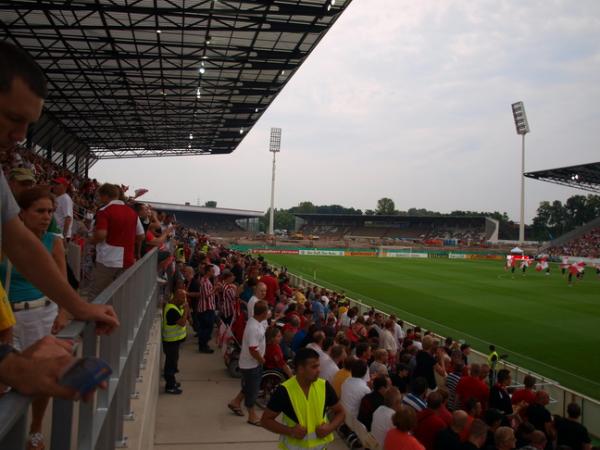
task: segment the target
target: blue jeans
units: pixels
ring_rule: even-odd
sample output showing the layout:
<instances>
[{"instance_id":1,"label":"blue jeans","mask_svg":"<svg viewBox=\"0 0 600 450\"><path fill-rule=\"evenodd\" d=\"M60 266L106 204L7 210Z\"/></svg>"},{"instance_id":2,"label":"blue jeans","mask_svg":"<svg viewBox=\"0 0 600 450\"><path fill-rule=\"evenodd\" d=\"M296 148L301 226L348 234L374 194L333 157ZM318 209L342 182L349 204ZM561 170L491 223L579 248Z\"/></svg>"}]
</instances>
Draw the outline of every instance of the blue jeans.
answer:
<instances>
[{"instance_id":1,"label":"blue jeans","mask_svg":"<svg viewBox=\"0 0 600 450\"><path fill-rule=\"evenodd\" d=\"M244 394L244 404L248 409L254 406L259 393L261 383L262 371L262 365L252 369L240 369L242 376L241 380L242 390Z\"/></svg>"},{"instance_id":2,"label":"blue jeans","mask_svg":"<svg viewBox=\"0 0 600 450\"><path fill-rule=\"evenodd\" d=\"M208 310L197 313L198 336L198 340L199 350L206 349L211 338L214 326L215 320L215 310Z\"/></svg>"}]
</instances>

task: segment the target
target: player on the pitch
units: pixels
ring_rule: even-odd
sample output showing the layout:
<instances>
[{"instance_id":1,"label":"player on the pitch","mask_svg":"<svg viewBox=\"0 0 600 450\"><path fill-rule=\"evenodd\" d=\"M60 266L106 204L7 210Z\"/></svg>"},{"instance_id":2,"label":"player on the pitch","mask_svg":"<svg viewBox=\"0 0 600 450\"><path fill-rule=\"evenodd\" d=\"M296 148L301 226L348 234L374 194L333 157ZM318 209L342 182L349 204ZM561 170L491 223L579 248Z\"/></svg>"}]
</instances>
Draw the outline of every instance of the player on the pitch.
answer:
<instances>
[{"instance_id":1,"label":"player on the pitch","mask_svg":"<svg viewBox=\"0 0 600 450\"><path fill-rule=\"evenodd\" d=\"M562 256L562 261L560 265L562 275L565 275L566 272L569 267L569 260L568 256Z\"/></svg>"},{"instance_id":2,"label":"player on the pitch","mask_svg":"<svg viewBox=\"0 0 600 450\"><path fill-rule=\"evenodd\" d=\"M538 272L540 272L544 271L546 275L550 275L550 267L548 262L548 258L544 256L540 257L536 265L536 269L534 269Z\"/></svg>"},{"instance_id":3,"label":"player on the pitch","mask_svg":"<svg viewBox=\"0 0 600 450\"><path fill-rule=\"evenodd\" d=\"M511 255L507 255L506 257L506 261L505 265L504 270L507 271L512 267L513 267L513 256Z\"/></svg>"},{"instance_id":4,"label":"player on the pitch","mask_svg":"<svg viewBox=\"0 0 600 450\"><path fill-rule=\"evenodd\" d=\"M522 260L521 258L520 268L522 272L522 275L525 276L527 268L529 267L530 262L529 257L525 256L523 256Z\"/></svg>"},{"instance_id":5,"label":"player on the pitch","mask_svg":"<svg viewBox=\"0 0 600 450\"><path fill-rule=\"evenodd\" d=\"M575 262L569 266L568 285L571 286L573 285L573 277L574 275L576 279L580 279L583 277L586 263L582 261L578 262Z\"/></svg>"}]
</instances>

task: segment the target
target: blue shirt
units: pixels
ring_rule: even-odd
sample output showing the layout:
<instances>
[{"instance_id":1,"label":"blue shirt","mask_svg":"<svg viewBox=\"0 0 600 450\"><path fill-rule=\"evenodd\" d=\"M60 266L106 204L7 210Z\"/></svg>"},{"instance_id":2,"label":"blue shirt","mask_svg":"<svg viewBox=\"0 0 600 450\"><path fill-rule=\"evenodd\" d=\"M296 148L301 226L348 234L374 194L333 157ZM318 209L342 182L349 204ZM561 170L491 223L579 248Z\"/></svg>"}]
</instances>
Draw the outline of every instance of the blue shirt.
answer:
<instances>
[{"instance_id":1,"label":"blue shirt","mask_svg":"<svg viewBox=\"0 0 600 450\"><path fill-rule=\"evenodd\" d=\"M10 287L8 294L9 301L12 303L17 303L25 301L32 301L44 297L44 294L34 286L12 265ZM57 236L53 233L46 232L42 237L42 242L45 248L51 253ZM3 285L5 285L7 273L7 260L4 258L0 264L0 279Z\"/></svg>"},{"instance_id":2,"label":"blue shirt","mask_svg":"<svg viewBox=\"0 0 600 450\"><path fill-rule=\"evenodd\" d=\"M313 300L311 304L311 306L313 313L313 321L319 324L324 317L324 307L322 303L318 300Z\"/></svg>"}]
</instances>

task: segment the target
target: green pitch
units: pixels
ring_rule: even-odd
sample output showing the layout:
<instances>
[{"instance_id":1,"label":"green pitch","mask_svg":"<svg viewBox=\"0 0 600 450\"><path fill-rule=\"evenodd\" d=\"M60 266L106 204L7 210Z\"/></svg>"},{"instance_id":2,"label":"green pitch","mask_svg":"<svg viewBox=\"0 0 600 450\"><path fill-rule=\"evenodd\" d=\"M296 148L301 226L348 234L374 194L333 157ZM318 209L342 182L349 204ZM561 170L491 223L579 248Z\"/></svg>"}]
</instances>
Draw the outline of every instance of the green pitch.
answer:
<instances>
[{"instance_id":1,"label":"green pitch","mask_svg":"<svg viewBox=\"0 0 600 450\"><path fill-rule=\"evenodd\" d=\"M595 398L600 398L600 281L593 270L588 269L584 279L569 287L557 266L552 266L551 276L537 273L531 266L525 277L516 271L514 277L503 269L503 261L473 261L438 259L395 259L391 258L267 255L268 262L287 266L290 271L312 281L329 288L345 292L348 296L362 301L386 312L394 312L401 318L443 335L466 340L475 348L486 353L489 343L494 343L501 353L509 354L509 361L557 381L566 386Z\"/></svg>"}]
</instances>

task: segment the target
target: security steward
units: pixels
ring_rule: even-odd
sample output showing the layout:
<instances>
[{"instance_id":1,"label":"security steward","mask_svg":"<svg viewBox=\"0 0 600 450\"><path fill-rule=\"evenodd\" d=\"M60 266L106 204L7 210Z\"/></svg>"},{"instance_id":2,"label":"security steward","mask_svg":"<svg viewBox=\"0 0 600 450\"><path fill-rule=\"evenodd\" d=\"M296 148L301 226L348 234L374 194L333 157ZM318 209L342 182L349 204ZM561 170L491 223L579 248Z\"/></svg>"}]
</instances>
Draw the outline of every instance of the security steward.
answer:
<instances>
[{"instance_id":1,"label":"security steward","mask_svg":"<svg viewBox=\"0 0 600 450\"><path fill-rule=\"evenodd\" d=\"M189 308L186 296L186 291L182 289L178 289L173 296L169 303L166 304L163 310L162 325L162 338L163 350L165 354L164 373L164 377L166 381L165 392L169 394L181 394L180 383L177 382L175 376L178 370L178 364L180 344L185 340L187 335L186 326L189 314Z\"/></svg>"},{"instance_id":2,"label":"security steward","mask_svg":"<svg viewBox=\"0 0 600 450\"><path fill-rule=\"evenodd\" d=\"M489 345L489 349L490 353L488 354L487 361L490 368L489 377L489 383L491 387L496 383L497 365L500 359L500 357L496 350L495 345L491 344L493 345Z\"/></svg>"},{"instance_id":3,"label":"security steward","mask_svg":"<svg viewBox=\"0 0 600 450\"><path fill-rule=\"evenodd\" d=\"M339 401L334 389L327 381L319 377L319 356L317 352L308 348L301 348L296 354L294 360L296 375L281 384L273 394L261 419L261 423L264 428L280 435L279 448L285 450L299 450L304 449L321 450L326 449L328 444L334 440L333 432L343 423L345 415L343 407ZM279 423L276 419L283 412L283 423ZM327 416L332 417L330 422Z\"/></svg>"}]
</instances>

